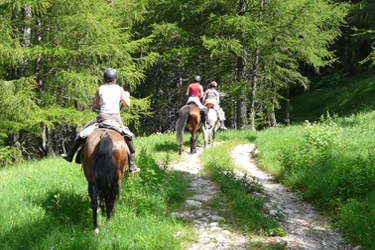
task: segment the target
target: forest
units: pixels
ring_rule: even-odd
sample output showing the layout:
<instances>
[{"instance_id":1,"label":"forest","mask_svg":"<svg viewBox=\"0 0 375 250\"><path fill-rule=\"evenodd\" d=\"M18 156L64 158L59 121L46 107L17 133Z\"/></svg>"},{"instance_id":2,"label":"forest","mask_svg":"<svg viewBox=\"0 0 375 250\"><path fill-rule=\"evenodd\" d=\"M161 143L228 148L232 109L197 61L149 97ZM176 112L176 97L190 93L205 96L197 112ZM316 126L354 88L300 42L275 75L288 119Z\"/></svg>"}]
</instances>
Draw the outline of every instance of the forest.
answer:
<instances>
[{"instance_id":1,"label":"forest","mask_svg":"<svg viewBox=\"0 0 375 250\"><path fill-rule=\"evenodd\" d=\"M0 249L168 249L205 249L213 243L212 249L314 249L374 249L375 219L375 98L375 80L373 69L375 62L375 2L370 0L68 0L0 0L0 201ZM98 222L101 235L93 238L90 202L83 170L79 165L66 163L59 155L68 152L79 128L96 116L93 107L95 91L103 82L103 71L113 67L119 72L118 84L130 92L131 106L121 106L121 118L135 135L135 161L142 171L124 176L114 215L109 220L99 213ZM211 81L217 81L221 107L225 110L227 131L218 131L216 146L203 149L200 135L198 154L188 154L189 141L185 132L184 154L179 155L176 137L176 112L187 102L186 89L198 74L205 90ZM249 165L266 171L279 187L270 192L268 179L250 173ZM193 198L208 194L213 195L205 200ZM289 236L296 236L301 231L300 242ZM292 193L297 198L287 199Z\"/></svg>"},{"instance_id":2,"label":"forest","mask_svg":"<svg viewBox=\"0 0 375 250\"><path fill-rule=\"evenodd\" d=\"M371 20L374 10L373 1L293 0L282 1L260 0L192 0L85 0L77 1L55 0L2 0L0 4L0 59L0 117L0 160L4 165L24 159L59 154L66 151L82 121L88 121L93 118L92 103L95 90L102 82L104 69L111 67L119 71L119 84L131 93L132 103L130 108L121 107L123 120L138 135L147 135L158 132L175 131L175 112L186 103L186 89L196 74L201 76L204 87L212 80L218 82L223 108L226 112L228 127L235 129L263 129L293 122L290 105L290 97L312 88L323 88L330 85L333 80L354 72L368 70L375 56L373 49L374 26Z\"/></svg>"}]
</instances>

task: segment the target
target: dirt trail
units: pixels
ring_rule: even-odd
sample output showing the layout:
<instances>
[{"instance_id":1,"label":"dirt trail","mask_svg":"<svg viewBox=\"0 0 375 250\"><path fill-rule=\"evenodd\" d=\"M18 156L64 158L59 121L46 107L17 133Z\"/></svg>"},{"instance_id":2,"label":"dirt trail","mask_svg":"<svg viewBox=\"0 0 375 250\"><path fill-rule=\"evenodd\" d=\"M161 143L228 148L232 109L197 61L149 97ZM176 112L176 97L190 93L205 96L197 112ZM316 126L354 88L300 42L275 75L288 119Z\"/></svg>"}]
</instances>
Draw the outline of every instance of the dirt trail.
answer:
<instances>
[{"instance_id":1,"label":"dirt trail","mask_svg":"<svg viewBox=\"0 0 375 250\"><path fill-rule=\"evenodd\" d=\"M218 211L214 211L209 205L209 203L216 199L221 192L217 185L201 173L202 169L200 165L199 155L201 154L203 148L199 147L197 149L197 153L192 155L186 153L182 161L178 163L169 165L175 170L183 172L185 177L190 183L190 190L193 195L186 200L182 211L172 213L173 216L191 221L198 236L197 242L193 242L188 249L194 250L239 249L250 249L248 246L248 240L245 236L237 234L231 231L229 226L223 217L219 216Z\"/></svg>"},{"instance_id":2,"label":"dirt trail","mask_svg":"<svg viewBox=\"0 0 375 250\"><path fill-rule=\"evenodd\" d=\"M295 194L290 192L283 186L275 182L271 176L262 171L257 168L252 159L250 154L255 148L255 144L246 144L244 145L238 145L232 153L232 155L235 160L237 166L243 168L253 176L257 177L263 186L268 199L265 206L271 216L283 218L280 223L289 233L284 237L276 237L272 239L281 242L287 242L287 249L306 249L310 250L315 249L339 250L352 249L354 247L347 244L340 233L329 228L327 220L309 204L300 200ZM361 249L357 245L354 249Z\"/></svg>"},{"instance_id":3,"label":"dirt trail","mask_svg":"<svg viewBox=\"0 0 375 250\"><path fill-rule=\"evenodd\" d=\"M286 244L286 249L331 250L340 250L353 249L353 247L346 244L343 238L339 233L328 228L327 223L321 215L313 209L313 207L306 203L301 201L295 194L291 193L283 186L274 182L271 177L258 169L253 162L250 156L255 144L247 144L243 145L238 145L232 153L236 165L257 178L263 186L268 199L265 206L270 216L277 218L283 218L280 223L289 233L284 237L254 238L251 240L245 236L235 232L230 228L230 223L217 214L221 211L214 210L208 205L222 194L216 184L202 174L199 157L203 149L198 146L198 153L192 155L185 153L184 159L178 163L169 165L172 169L183 172L185 177L190 183L190 190L192 194L185 202L184 206L180 211L172 213L172 216L186 220L191 221L198 236L197 241L192 243L188 249L196 250L207 249L250 249L250 241L261 241L266 244ZM243 176L242 172L236 171L239 177ZM356 250L361 248L355 247Z\"/></svg>"}]
</instances>

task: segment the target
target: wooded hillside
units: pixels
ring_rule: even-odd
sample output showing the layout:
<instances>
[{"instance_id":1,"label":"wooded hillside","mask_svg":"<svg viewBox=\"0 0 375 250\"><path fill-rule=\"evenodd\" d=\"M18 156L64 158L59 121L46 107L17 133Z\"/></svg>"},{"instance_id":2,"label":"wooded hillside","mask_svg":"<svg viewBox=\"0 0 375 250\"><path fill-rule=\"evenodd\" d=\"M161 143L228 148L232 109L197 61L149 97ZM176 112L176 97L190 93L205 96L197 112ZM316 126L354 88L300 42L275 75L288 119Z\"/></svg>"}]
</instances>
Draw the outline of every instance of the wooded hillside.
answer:
<instances>
[{"instance_id":1,"label":"wooded hillside","mask_svg":"<svg viewBox=\"0 0 375 250\"><path fill-rule=\"evenodd\" d=\"M0 2L0 148L0 165L19 160L24 156L32 157L65 152L83 118L87 121L96 115L91 110L95 89L101 82L104 69L112 66L119 71L119 84L131 92L132 102L130 109L122 108L123 121L139 134L175 130L175 113L186 101L185 92L194 75L200 75L205 86L212 80L217 81L229 127L255 129L290 122L289 103L290 96L308 87L314 78L329 79L321 82L320 87L335 83L334 79L347 73L367 69L375 56L371 48L375 26L371 21L375 4L369 1L288 0L284 1L262 0L220 0L216 1L200 0L187 1L179 0L158 1L154 0L55 0L5 0ZM282 109L286 112L282 120L277 120L276 112Z\"/></svg>"}]
</instances>

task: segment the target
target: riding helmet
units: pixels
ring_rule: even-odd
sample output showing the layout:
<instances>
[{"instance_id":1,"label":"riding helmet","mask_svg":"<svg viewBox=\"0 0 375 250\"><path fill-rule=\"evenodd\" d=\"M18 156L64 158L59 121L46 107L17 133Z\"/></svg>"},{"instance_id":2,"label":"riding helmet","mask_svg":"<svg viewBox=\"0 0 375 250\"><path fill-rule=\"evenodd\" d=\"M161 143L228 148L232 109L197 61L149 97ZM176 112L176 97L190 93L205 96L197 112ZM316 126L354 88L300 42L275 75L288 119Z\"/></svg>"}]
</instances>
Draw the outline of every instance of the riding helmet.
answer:
<instances>
[{"instance_id":1,"label":"riding helmet","mask_svg":"<svg viewBox=\"0 0 375 250\"><path fill-rule=\"evenodd\" d=\"M201 77L197 75L197 76L194 77L194 82L200 82L201 81Z\"/></svg>"},{"instance_id":2,"label":"riding helmet","mask_svg":"<svg viewBox=\"0 0 375 250\"><path fill-rule=\"evenodd\" d=\"M209 84L209 87L217 87L218 86L217 82L213 81Z\"/></svg>"},{"instance_id":3,"label":"riding helmet","mask_svg":"<svg viewBox=\"0 0 375 250\"><path fill-rule=\"evenodd\" d=\"M116 70L112 68L109 68L104 71L104 81L107 82L111 82L118 78L118 74L117 70Z\"/></svg>"}]
</instances>

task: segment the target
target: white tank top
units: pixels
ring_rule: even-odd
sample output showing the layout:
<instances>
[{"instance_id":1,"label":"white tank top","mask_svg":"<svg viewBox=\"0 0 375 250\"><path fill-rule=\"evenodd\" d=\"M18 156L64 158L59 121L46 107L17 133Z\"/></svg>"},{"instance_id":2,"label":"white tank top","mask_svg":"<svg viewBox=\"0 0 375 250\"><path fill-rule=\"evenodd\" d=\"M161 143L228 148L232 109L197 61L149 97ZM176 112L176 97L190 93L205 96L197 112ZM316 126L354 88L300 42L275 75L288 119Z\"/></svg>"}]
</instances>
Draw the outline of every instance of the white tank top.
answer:
<instances>
[{"instance_id":1,"label":"white tank top","mask_svg":"<svg viewBox=\"0 0 375 250\"><path fill-rule=\"evenodd\" d=\"M117 85L112 84L108 85L102 85L99 90L99 95L101 104L100 107L100 112L105 113L113 114L117 114L120 113L120 105L121 93L121 89L122 88Z\"/></svg>"}]
</instances>

